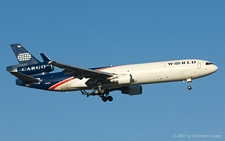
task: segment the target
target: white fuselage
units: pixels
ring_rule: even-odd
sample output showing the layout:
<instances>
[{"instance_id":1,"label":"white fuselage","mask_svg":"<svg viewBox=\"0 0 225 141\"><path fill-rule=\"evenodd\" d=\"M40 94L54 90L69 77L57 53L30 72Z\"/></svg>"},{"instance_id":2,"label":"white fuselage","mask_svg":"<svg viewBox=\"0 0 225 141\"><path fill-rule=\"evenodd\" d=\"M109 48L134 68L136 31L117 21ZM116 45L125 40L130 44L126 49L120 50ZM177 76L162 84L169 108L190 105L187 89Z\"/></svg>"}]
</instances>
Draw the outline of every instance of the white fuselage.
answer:
<instances>
[{"instance_id":1,"label":"white fuselage","mask_svg":"<svg viewBox=\"0 0 225 141\"><path fill-rule=\"evenodd\" d=\"M168 82L188 80L190 81L197 78L203 77L217 71L218 67L214 65L208 61L195 59L190 59L186 60L176 60L170 61L156 62L150 63L134 64L130 65L114 66L102 69L95 71L100 71L110 73L117 75L131 75L133 82L124 85L128 85L146 84L157 83ZM62 85L61 85L54 90L58 91L62 91L69 90L67 91L85 89L90 89L85 83L90 79L88 78L83 78L82 80L78 79L75 78ZM114 88L121 87L121 84L112 83L112 84L103 85L103 87L108 88L106 87Z\"/></svg>"}]
</instances>

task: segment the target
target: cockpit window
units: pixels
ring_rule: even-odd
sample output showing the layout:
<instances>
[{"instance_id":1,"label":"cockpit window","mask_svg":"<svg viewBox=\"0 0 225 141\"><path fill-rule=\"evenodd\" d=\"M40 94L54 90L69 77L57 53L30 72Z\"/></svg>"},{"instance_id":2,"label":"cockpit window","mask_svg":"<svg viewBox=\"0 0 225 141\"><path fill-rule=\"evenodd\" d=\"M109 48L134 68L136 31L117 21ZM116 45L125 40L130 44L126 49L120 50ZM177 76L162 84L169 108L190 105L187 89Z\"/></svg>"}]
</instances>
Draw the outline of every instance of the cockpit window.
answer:
<instances>
[{"instance_id":1,"label":"cockpit window","mask_svg":"<svg viewBox=\"0 0 225 141\"><path fill-rule=\"evenodd\" d=\"M214 63L208 62L206 62L206 65L212 65Z\"/></svg>"}]
</instances>

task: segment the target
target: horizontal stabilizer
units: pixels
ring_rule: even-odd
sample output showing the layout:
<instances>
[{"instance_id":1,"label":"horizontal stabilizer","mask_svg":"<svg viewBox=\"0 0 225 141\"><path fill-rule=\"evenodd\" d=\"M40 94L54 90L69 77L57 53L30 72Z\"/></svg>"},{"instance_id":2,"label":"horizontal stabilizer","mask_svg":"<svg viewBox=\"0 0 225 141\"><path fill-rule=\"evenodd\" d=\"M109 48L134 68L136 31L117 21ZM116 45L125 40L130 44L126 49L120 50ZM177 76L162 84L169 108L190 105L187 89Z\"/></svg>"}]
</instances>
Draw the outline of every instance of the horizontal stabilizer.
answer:
<instances>
[{"instance_id":1,"label":"horizontal stabilizer","mask_svg":"<svg viewBox=\"0 0 225 141\"><path fill-rule=\"evenodd\" d=\"M10 73L12 74L25 83L39 83L41 80L35 78L28 75L22 74L24 73L16 72L11 71Z\"/></svg>"}]
</instances>

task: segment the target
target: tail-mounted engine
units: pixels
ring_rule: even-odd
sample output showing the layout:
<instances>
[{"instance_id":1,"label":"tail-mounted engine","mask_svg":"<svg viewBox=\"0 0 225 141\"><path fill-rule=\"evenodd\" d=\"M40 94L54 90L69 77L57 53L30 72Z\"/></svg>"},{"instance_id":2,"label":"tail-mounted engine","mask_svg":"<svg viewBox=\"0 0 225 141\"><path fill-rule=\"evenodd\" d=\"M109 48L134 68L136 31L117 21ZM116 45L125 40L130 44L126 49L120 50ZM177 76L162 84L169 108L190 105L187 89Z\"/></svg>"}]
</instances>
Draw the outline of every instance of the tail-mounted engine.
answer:
<instances>
[{"instance_id":1,"label":"tail-mounted engine","mask_svg":"<svg viewBox=\"0 0 225 141\"><path fill-rule=\"evenodd\" d=\"M34 64L31 65L19 66L18 67L14 66L7 67L8 72L9 71L13 71L11 70L15 71L20 72L24 74L30 75L34 74L43 73L50 72L54 70L54 67L52 65L45 62L42 63Z\"/></svg>"},{"instance_id":2,"label":"tail-mounted engine","mask_svg":"<svg viewBox=\"0 0 225 141\"><path fill-rule=\"evenodd\" d=\"M118 75L112 78L110 81L111 82L119 84L129 84L133 82L132 76L129 74L122 74Z\"/></svg>"}]
</instances>

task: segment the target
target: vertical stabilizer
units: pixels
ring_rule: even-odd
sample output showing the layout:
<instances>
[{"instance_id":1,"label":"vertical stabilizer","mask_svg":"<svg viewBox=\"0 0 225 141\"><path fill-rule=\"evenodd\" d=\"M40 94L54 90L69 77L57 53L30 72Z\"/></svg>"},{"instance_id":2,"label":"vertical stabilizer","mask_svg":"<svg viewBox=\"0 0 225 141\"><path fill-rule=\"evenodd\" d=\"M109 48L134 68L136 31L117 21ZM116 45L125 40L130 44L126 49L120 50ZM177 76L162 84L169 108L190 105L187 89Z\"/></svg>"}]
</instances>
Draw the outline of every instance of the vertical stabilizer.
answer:
<instances>
[{"instance_id":1,"label":"vertical stabilizer","mask_svg":"<svg viewBox=\"0 0 225 141\"><path fill-rule=\"evenodd\" d=\"M28 65L40 63L40 61L35 58L32 54L25 49L22 45L18 44L12 44L10 45L13 51L14 52L17 59L20 64L26 64Z\"/></svg>"}]
</instances>

